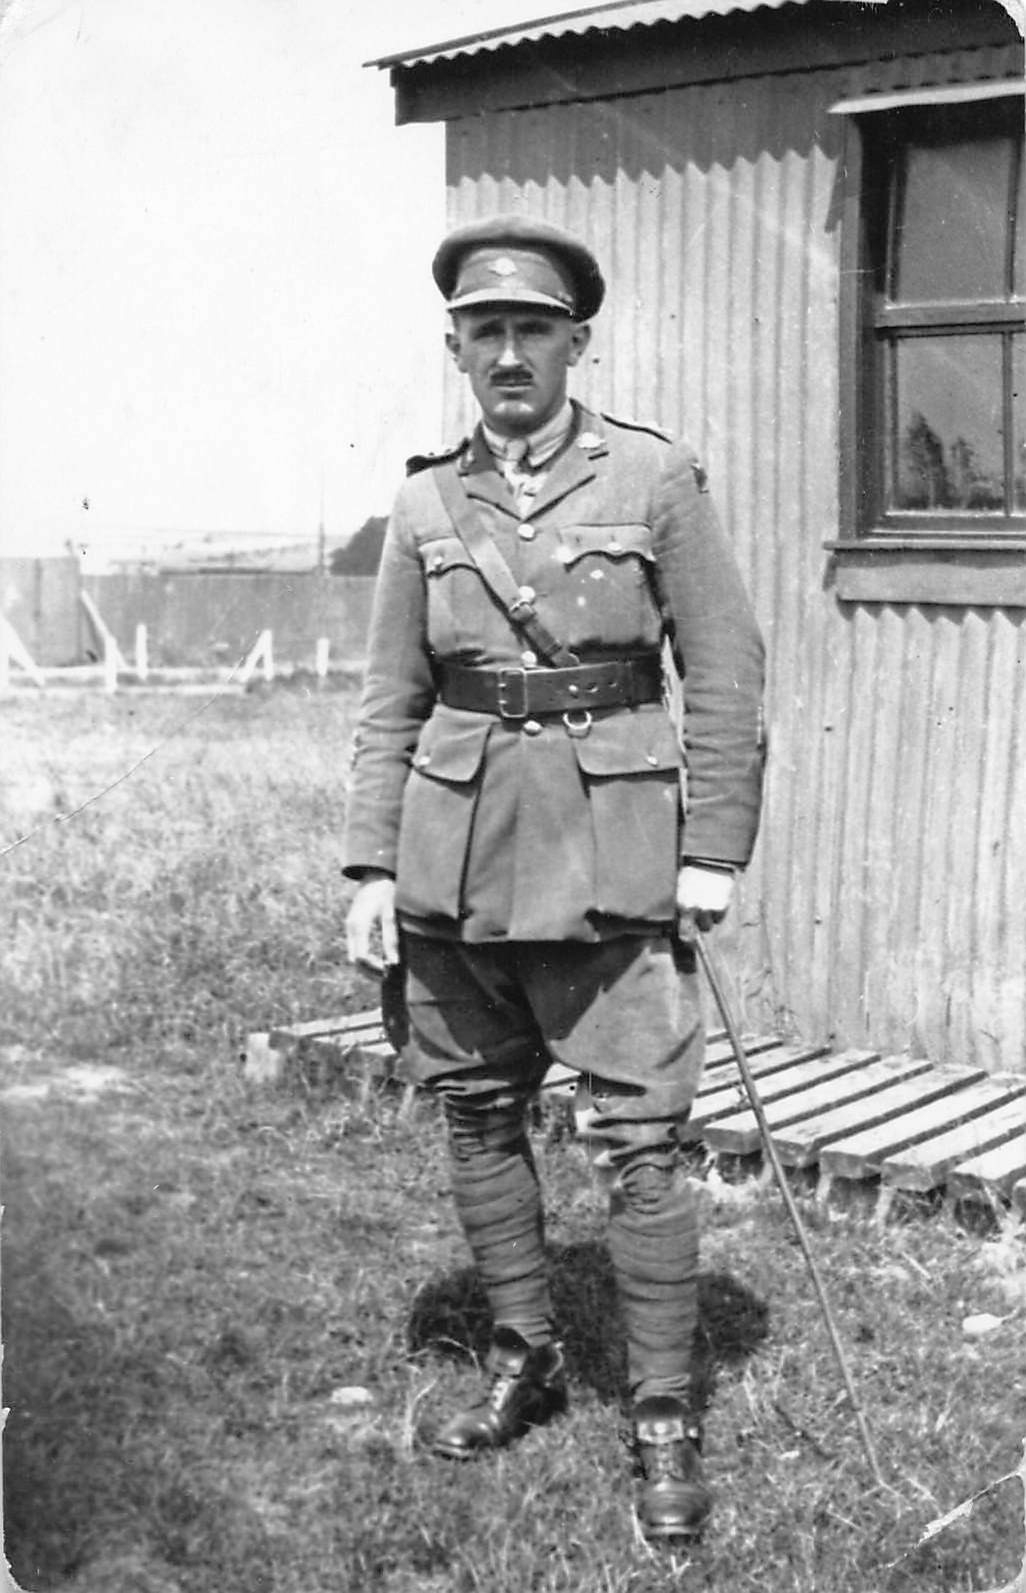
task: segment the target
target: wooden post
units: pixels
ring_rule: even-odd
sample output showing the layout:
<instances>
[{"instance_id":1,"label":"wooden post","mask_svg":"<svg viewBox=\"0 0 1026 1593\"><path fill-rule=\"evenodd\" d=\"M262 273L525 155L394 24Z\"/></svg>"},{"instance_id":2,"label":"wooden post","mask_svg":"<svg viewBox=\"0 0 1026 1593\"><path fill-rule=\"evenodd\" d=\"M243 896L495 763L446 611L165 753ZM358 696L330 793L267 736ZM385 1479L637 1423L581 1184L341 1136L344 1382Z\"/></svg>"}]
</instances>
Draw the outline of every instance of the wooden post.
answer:
<instances>
[{"instance_id":1,"label":"wooden post","mask_svg":"<svg viewBox=\"0 0 1026 1593\"><path fill-rule=\"evenodd\" d=\"M117 691L118 661L119 656L116 642L109 631L105 631L102 636L103 652L103 672L104 688L107 693L112 694Z\"/></svg>"},{"instance_id":2,"label":"wooden post","mask_svg":"<svg viewBox=\"0 0 1026 1593\"><path fill-rule=\"evenodd\" d=\"M141 622L136 625L135 634L135 669L137 678L141 682L145 682L148 677L148 647L147 628L145 624Z\"/></svg>"},{"instance_id":3,"label":"wooden post","mask_svg":"<svg viewBox=\"0 0 1026 1593\"><path fill-rule=\"evenodd\" d=\"M119 668L127 672L128 667L121 653L116 639L103 619L96 604L88 592L83 589L80 593L80 601L92 624L102 648L105 690L116 691L117 675Z\"/></svg>"},{"instance_id":4,"label":"wooden post","mask_svg":"<svg viewBox=\"0 0 1026 1593\"><path fill-rule=\"evenodd\" d=\"M274 677L273 652L273 632L269 629L262 631L242 666L238 676L240 683L246 683L253 675L258 665L262 665L263 679L270 684Z\"/></svg>"},{"instance_id":5,"label":"wooden post","mask_svg":"<svg viewBox=\"0 0 1026 1593\"><path fill-rule=\"evenodd\" d=\"M37 686L44 688L46 683L43 673L35 663L21 639L8 619L0 613L0 693L4 693L10 689L10 665L13 661L30 677Z\"/></svg>"}]
</instances>

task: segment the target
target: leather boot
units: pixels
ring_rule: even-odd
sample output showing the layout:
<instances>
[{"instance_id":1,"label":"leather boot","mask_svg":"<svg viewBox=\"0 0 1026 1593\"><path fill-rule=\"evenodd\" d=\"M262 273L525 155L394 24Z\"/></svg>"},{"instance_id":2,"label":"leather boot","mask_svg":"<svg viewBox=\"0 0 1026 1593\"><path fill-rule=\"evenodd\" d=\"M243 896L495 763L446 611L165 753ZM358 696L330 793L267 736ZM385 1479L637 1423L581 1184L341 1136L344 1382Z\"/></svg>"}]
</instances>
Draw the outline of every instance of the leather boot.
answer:
<instances>
[{"instance_id":1,"label":"leather boot","mask_svg":"<svg viewBox=\"0 0 1026 1593\"><path fill-rule=\"evenodd\" d=\"M504 1447L531 1427L541 1425L566 1408L566 1386L562 1347L554 1343L532 1347L513 1328L497 1327L486 1365L491 1380L482 1400L449 1420L436 1434L430 1445L435 1453L454 1459L465 1459L481 1451Z\"/></svg>"},{"instance_id":2,"label":"leather boot","mask_svg":"<svg viewBox=\"0 0 1026 1593\"><path fill-rule=\"evenodd\" d=\"M704 1482L700 1454L700 1431L681 1402L670 1396L651 1396L637 1403L633 1413L635 1448L642 1479L637 1498L637 1513L642 1531L647 1539L693 1539L698 1537L711 1509L711 1497Z\"/></svg>"}]
</instances>

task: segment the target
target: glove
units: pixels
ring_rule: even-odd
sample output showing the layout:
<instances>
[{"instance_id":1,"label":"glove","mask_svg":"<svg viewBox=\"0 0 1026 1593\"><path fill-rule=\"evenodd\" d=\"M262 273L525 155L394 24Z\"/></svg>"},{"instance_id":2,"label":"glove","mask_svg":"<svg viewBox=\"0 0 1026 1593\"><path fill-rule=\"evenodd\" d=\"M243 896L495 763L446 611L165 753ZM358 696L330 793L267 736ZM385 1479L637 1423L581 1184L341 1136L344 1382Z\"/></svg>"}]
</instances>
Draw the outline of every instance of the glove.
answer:
<instances>
[{"instance_id":1,"label":"glove","mask_svg":"<svg viewBox=\"0 0 1026 1593\"><path fill-rule=\"evenodd\" d=\"M369 870L358 887L351 904L346 923L348 960L375 973L382 972L382 965L398 964L400 959L398 932L395 908L395 882L392 876ZM380 936L381 956L376 958L374 947Z\"/></svg>"},{"instance_id":2,"label":"glove","mask_svg":"<svg viewBox=\"0 0 1026 1593\"><path fill-rule=\"evenodd\" d=\"M677 933L682 940L694 940L699 932L705 932L723 919L731 903L734 887L733 871L688 862L681 869L678 876L676 899L678 915Z\"/></svg>"}]
</instances>

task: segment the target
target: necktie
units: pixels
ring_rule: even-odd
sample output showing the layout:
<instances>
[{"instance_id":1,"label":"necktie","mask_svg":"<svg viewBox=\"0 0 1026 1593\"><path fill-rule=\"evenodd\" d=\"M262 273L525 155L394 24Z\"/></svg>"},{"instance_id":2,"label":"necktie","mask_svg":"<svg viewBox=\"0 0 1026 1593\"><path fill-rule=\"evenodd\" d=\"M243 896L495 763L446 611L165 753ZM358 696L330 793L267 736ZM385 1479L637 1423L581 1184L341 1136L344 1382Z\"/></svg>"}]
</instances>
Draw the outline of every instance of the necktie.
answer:
<instances>
[{"instance_id":1,"label":"necktie","mask_svg":"<svg viewBox=\"0 0 1026 1593\"><path fill-rule=\"evenodd\" d=\"M499 464L502 474L513 492L518 508L522 510L535 492L537 484L527 464L527 457L529 450L529 443L527 438L510 438L505 443Z\"/></svg>"}]
</instances>

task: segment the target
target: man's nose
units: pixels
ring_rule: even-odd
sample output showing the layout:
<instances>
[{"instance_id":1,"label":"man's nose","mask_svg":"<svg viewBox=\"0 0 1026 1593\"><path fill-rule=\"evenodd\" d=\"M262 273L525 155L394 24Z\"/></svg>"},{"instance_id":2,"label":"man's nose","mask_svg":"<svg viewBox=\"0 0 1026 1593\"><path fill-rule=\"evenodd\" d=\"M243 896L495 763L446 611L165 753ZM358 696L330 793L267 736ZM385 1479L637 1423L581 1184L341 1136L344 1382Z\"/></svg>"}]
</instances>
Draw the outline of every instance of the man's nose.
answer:
<instances>
[{"instance_id":1,"label":"man's nose","mask_svg":"<svg viewBox=\"0 0 1026 1593\"><path fill-rule=\"evenodd\" d=\"M498 362L500 366L514 366L520 363L518 344L515 332L511 330L505 334L502 350L499 355Z\"/></svg>"}]
</instances>

